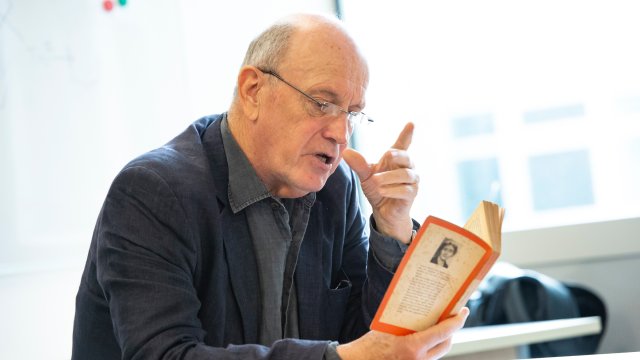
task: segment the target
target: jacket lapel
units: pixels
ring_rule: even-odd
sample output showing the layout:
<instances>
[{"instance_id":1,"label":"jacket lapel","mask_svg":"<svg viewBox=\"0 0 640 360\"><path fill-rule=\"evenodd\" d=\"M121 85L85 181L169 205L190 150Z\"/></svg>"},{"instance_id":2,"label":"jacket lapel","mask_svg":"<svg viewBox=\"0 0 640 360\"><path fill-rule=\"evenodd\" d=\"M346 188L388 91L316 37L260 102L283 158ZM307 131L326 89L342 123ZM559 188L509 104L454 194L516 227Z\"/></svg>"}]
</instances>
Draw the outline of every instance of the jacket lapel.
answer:
<instances>
[{"instance_id":1,"label":"jacket lapel","mask_svg":"<svg viewBox=\"0 0 640 360\"><path fill-rule=\"evenodd\" d=\"M259 281L255 256L246 218L244 214L234 215L231 211L228 205L224 211L222 232L225 252L233 291L240 310L246 343L258 343L258 321L261 317L259 305Z\"/></svg>"},{"instance_id":2,"label":"jacket lapel","mask_svg":"<svg viewBox=\"0 0 640 360\"><path fill-rule=\"evenodd\" d=\"M305 238L301 245L298 261L295 274L298 305L300 338L309 339L322 339L323 333L321 319L325 316L331 316L331 314L323 314L323 307L318 305L325 301L323 277L326 276L322 262L323 246L323 240L322 227L320 226L322 215L322 203L317 199L312 211L319 212L311 216L306 233Z\"/></svg>"},{"instance_id":3,"label":"jacket lapel","mask_svg":"<svg viewBox=\"0 0 640 360\"><path fill-rule=\"evenodd\" d=\"M241 315L245 343L258 343L258 322L260 318L259 285L256 260L245 214L233 214L228 203L228 167L220 130L220 121L223 116L219 116L205 131L203 138L203 145L212 169L217 198L221 209L220 219L222 240L232 288Z\"/></svg>"}]
</instances>

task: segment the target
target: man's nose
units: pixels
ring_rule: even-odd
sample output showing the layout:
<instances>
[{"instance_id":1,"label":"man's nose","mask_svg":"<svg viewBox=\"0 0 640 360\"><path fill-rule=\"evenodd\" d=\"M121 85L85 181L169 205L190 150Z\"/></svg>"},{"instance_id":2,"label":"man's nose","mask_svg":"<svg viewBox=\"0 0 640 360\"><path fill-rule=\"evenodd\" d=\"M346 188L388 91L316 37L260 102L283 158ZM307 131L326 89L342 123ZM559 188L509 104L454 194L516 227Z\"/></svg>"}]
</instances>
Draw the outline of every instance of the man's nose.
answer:
<instances>
[{"instance_id":1,"label":"man's nose","mask_svg":"<svg viewBox=\"0 0 640 360\"><path fill-rule=\"evenodd\" d=\"M337 115L330 118L330 122L325 129L325 136L334 140L338 144L342 145L347 144L351 136L353 131L353 127L349 118L349 114L341 113Z\"/></svg>"}]
</instances>

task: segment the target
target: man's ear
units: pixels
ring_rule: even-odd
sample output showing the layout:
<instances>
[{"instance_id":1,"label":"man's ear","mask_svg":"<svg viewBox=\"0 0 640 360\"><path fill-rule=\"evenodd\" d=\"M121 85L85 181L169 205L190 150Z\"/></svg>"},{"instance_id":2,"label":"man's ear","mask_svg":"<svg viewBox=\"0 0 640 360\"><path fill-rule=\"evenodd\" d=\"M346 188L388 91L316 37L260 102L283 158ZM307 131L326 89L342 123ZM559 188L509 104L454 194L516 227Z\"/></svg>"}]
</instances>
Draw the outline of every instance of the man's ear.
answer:
<instances>
[{"instance_id":1,"label":"man's ear","mask_svg":"<svg viewBox=\"0 0 640 360\"><path fill-rule=\"evenodd\" d=\"M260 70L252 66L243 66L238 74L237 83L238 96L244 113L251 121L257 119L260 109L261 99L259 95L265 80Z\"/></svg>"}]
</instances>

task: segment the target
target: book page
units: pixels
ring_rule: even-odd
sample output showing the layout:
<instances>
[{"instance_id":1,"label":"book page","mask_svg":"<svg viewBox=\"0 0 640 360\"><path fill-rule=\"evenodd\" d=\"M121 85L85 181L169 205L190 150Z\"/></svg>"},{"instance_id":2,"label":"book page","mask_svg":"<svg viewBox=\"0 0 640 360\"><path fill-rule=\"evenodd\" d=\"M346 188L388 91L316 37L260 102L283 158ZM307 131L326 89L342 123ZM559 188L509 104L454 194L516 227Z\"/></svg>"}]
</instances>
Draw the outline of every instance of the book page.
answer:
<instances>
[{"instance_id":1,"label":"book page","mask_svg":"<svg viewBox=\"0 0 640 360\"><path fill-rule=\"evenodd\" d=\"M423 235L416 244L402 271L402 275L398 280L392 295L389 299L380 318L380 322L416 331L422 330L436 323L453 296L459 289L486 252L480 245L456 232L436 224L430 223L426 229ZM445 260L437 255L445 248L449 248L449 253ZM451 251L455 246L455 252Z\"/></svg>"},{"instance_id":2,"label":"book page","mask_svg":"<svg viewBox=\"0 0 640 360\"><path fill-rule=\"evenodd\" d=\"M481 201L464 226L464 228L472 232L489 244L496 252L501 252L501 231L504 214L504 208L502 208L497 204L487 201Z\"/></svg>"},{"instance_id":3,"label":"book page","mask_svg":"<svg viewBox=\"0 0 640 360\"><path fill-rule=\"evenodd\" d=\"M489 244L491 244L489 231L487 228L487 220L485 210L485 208L482 201L474 211L467 221L464 226L465 229L470 231L475 234L483 240Z\"/></svg>"},{"instance_id":4,"label":"book page","mask_svg":"<svg viewBox=\"0 0 640 360\"><path fill-rule=\"evenodd\" d=\"M475 278L469 285L465 292L460 298L460 299L450 311L449 316L454 316L465 306L472 294L478 287L482 280L482 278Z\"/></svg>"}]
</instances>

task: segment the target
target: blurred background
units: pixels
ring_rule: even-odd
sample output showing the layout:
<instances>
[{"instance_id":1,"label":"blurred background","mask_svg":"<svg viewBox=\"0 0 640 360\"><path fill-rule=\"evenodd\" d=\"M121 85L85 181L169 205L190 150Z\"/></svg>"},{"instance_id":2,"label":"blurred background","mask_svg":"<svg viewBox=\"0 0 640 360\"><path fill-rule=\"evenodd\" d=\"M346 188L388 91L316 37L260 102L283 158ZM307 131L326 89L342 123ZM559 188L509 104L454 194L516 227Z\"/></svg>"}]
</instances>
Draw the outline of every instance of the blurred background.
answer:
<instances>
[{"instance_id":1,"label":"blurred background","mask_svg":"<svg viewBox=\"0 0 640 360\"><path fill-rule=\"evenodd\" d=\"M462 224L481 198L498 202L507 209L503 259L520 266L534 268L560 279L585 284L605 298L612 316L600 352L640 351L640 319L634 302L640 295L634 277L640 270L640 52L638 45L640 3L633 1L433 1L295 0L243 1L168 0L159 2L132 0L0 0L0 340L0 358L70 358L74 300L94 225L104 197L115 174L133 157L164 144L202 115L225 112L231 100L236 74L250 40L275 19L293 12L306 11L338 14L352 31L368 59L371 74L366 111L376 122L359 129L353 143L373 162L383 154L407 120L417 124L411 152L421 176L421 189L412 214L419 221L432 214Z\"/></svg>"}]
</instances>

